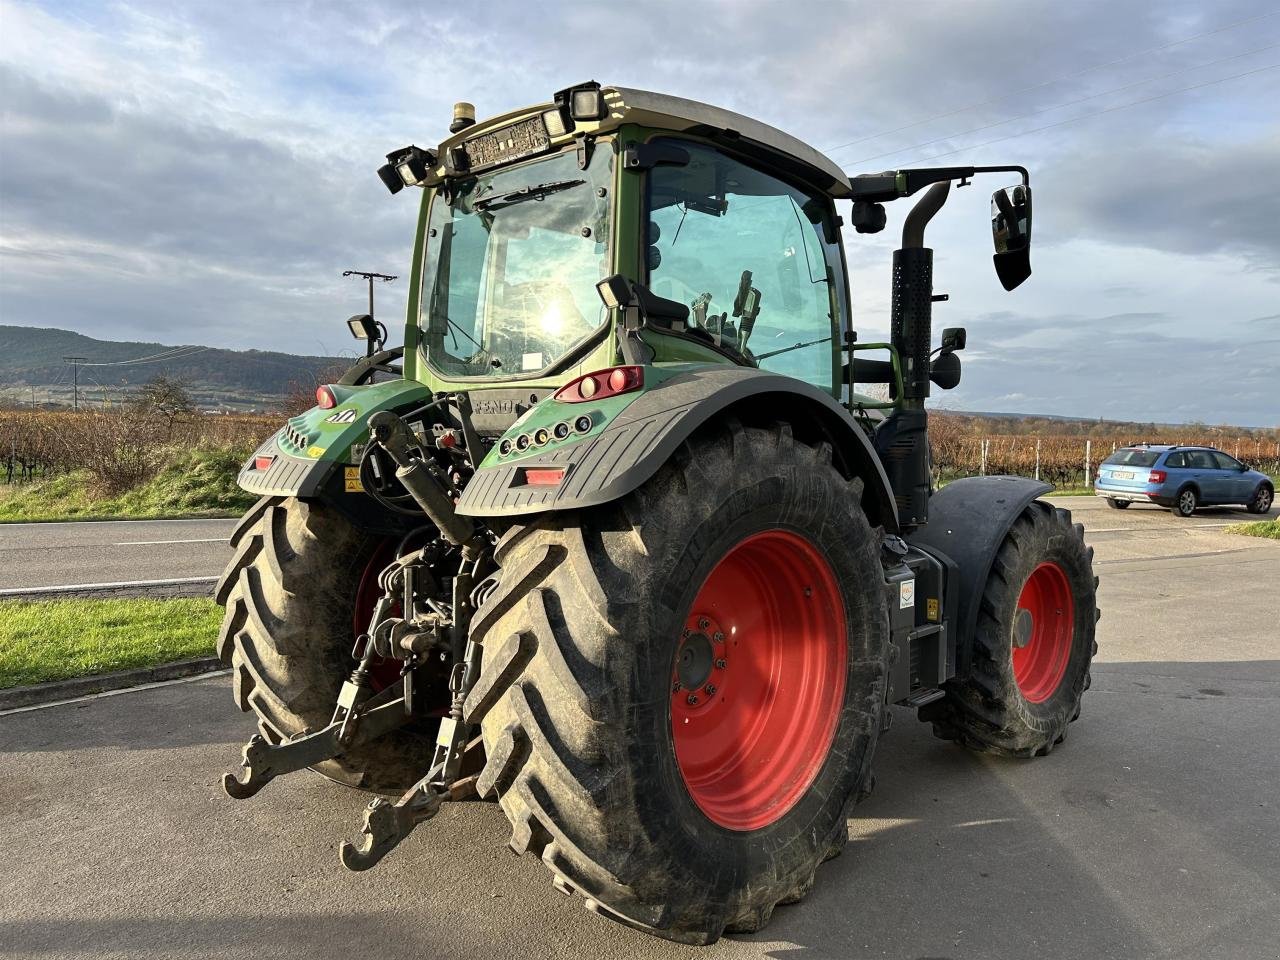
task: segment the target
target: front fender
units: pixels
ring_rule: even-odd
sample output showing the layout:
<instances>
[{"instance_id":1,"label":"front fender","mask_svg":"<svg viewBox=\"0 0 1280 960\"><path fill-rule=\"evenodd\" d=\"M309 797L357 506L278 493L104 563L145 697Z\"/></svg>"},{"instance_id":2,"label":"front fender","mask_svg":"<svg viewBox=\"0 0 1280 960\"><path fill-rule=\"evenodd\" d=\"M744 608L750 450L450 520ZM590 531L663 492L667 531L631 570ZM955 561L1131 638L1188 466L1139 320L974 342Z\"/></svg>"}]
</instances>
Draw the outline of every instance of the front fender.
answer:
<instances>
[{"instance_id":1,"label":"front fender","mask_svg":"<svg viewBox=\"0 0 1280 960\"><path fill-rule=\"evenodd\" d=\"M910 535L909 542L950 559L956 563L959 583L957 609L954 617L948 615L955 638L957 654L956 666L959 676L966 676L968 653L977 621L980 601L997 552L1013 523L1030 502L1053 489L1050 484L1026 478L1006 476L967 477L951 482L931 496L929 503L929 519L926 526Z\"/></svg>"},{"instance_id":2,"label":"front fender","mask_svg":"<svg viewBox=\"0 0 1280 960\"><path fill-rule=\"evenodd\" d=\"M748 368L719 364L645 368L646 389L616 412L594 409L592 404L544 400L507 434L513 439L537 424L552 424L586 415L600 424L583 438L552 444L525 455L489 456L468 484L458 505L458 513L479 517L514 516L595 506L620 499L648 480L695 430L715 416L749 415L788 421L799 436L813 435L831 442L838 464L848 476L864 480L863 503L873 523L883 524L891 533L897 530L897 513L887 478L867 436L834 398L795 378ZM530 468L565 468L563 479L554 486L529 485L526 474Z\"/></svg>"},{"instance_id":3,"label":"front fender","mask_svg":"<svg viewBox=\"0 0 1280 960\"><path fill-rule=\"evenodd\" d=\"M240 488L260 496L294 496L304 498L315 496L339 467L353 463L352 446L367 442L367 419L375 412L412 406L426 401L431 394L424 384L408 380L394 380L365 386L335 385L331 388L340 401L332 410L314 407L291 419L260 446L241 469L237 481Z\"/></svg>"}]
</instances>

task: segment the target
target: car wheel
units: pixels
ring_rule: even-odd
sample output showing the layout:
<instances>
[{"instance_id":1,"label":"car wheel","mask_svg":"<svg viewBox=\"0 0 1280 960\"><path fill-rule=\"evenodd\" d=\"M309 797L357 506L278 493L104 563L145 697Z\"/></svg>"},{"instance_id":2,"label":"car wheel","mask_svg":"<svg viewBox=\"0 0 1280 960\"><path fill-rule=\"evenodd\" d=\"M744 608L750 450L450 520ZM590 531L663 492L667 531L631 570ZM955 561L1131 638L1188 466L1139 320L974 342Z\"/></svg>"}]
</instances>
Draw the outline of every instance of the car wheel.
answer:
<instances>
[{"instance_id":1,"label":"car wheel","mask_svg":"<svg viewBox=\"0 0 1280 960\"><path fill-rule=\"evenodd\" d=\"M1120 510L1125 509L1130 505L1130 501L1120 500L1113 498L1106 498L1106 502L1110 508Z\"/></svg>"},{"instance_id":2,"label":"car wheel","mask_svg":"<svg viewBox=\"0 0 1280 960\"><path fill-rule=\"evenodd\" d=\"M1188 487L1179 492L1174 508L1175 512L1180 516L1185 518L1193 515L1198 505L1198 498L1196 492L1193 488Z\"/></svg>"},{"instance_id":3,"label":"car wheel","mask_svg":"<svg viewBox=\"0 0 1280 960\"><path fill-rule=\"evenodd\" d=\"M1273 503L1274 495L1272 488L1263 482L1257 489L1247 506L1248 513L1257 514L1264 514L1269 511Z\"/></svg>"}]
</instances>

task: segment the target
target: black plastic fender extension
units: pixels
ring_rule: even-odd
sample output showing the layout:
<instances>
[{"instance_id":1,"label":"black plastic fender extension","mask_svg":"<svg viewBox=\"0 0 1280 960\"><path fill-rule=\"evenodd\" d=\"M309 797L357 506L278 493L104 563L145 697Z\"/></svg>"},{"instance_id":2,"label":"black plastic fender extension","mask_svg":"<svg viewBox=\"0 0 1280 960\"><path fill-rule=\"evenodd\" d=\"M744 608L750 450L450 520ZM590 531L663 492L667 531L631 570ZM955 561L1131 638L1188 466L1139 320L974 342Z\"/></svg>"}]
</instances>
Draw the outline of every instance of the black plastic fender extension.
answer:
<instances>
[{"instance_id":1,"label":"black plastic fender extension","mask_svg":"<svg viewBox=\"0 0 1280 960\"><path fill-rule=\"evenodd\" d=\"M1052 490L1050 484L1026 478L1006 476L969 477L953 481L934 494L930 500L928 525L910 534L908 542L954 561L959 582L957 609L944 611L954 648L956 676L966 676L968 668L968 653L978 617L978 605L997 552L1010 528L1026 506L1038 497Z\"/></svg>"},{"instance_id":2,"label":"black plastic fender extension","mask_svg":"<svg viewBox=\"0 0 1280 960\"><path fill-rule=\"evenodd\" d=\"M724 365L699 368L673 377L643 394L627 407L598 435L554 451L482 469L471 478L458 504L459 514L480 517L508 517L596 506L619 499L648 481L694 431L715 416L739 415L745 420L771 419L790 423L797 436L830 442L837 467L848 476L863 478L862 504L872 524L882 525L887 532L897 533L898 523L895 501L884 470L866 434L833 397L800 380L750 368ZM531 486L524 483L525 471L532 467L566 468L563 481L556 486Z\"/></svg>"}]
</instances>

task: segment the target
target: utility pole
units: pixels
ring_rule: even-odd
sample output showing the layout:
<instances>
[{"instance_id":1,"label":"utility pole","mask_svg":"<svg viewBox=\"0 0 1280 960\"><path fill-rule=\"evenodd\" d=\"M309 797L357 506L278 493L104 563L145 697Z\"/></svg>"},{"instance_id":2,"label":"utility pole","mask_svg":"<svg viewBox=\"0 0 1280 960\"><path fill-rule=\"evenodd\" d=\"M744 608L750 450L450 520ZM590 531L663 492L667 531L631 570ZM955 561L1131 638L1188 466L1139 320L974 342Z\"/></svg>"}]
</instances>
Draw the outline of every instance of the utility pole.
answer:
<instances>
[{"instance_id":1,"label":"utility pole","mask_svg":"<svg viewBox=\"0 0 1280 960\"><path fill-rule=\"evenodd\" d=\"M88 362L86 357L63 356L64 362L72 363L73 369L73 410L78 412L78 365Z\"/></svg>"},{"instance_id":2,"label":"utility pole","mask_svg":"<svg viewBox=\"0 0 1280 960\"><path fill-rule=\"evenodd\" d=\"M368 283L368 292L369 306L368 313L370 317L374 317L374 293L373 286L375 280L382 282L390 282L396 280L397 276L381 274L381 273L352 270L345 270L342 275L345 277L356 276L366 279Z\"/></svg>"}]
</instances>

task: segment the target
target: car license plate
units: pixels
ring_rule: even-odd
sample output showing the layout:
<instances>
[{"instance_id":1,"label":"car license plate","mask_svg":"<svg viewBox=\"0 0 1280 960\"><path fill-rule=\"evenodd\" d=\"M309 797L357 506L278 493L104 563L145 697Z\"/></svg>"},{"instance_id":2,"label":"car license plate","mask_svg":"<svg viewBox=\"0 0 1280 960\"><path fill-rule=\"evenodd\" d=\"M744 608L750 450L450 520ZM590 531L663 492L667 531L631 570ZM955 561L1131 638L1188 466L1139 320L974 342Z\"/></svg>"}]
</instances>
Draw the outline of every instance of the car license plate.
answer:
<instances>
[{"instance_id":1,"label":"car license plate","mask_svg":"<svg viewBox=\"0 0 1280 960\"><path fill-rule=\"evenodd\" d=\"M1134 475L1132 471L1113 471L1112 476L1117 479L1132 479Z\"/></svg>"}]
</instances>

